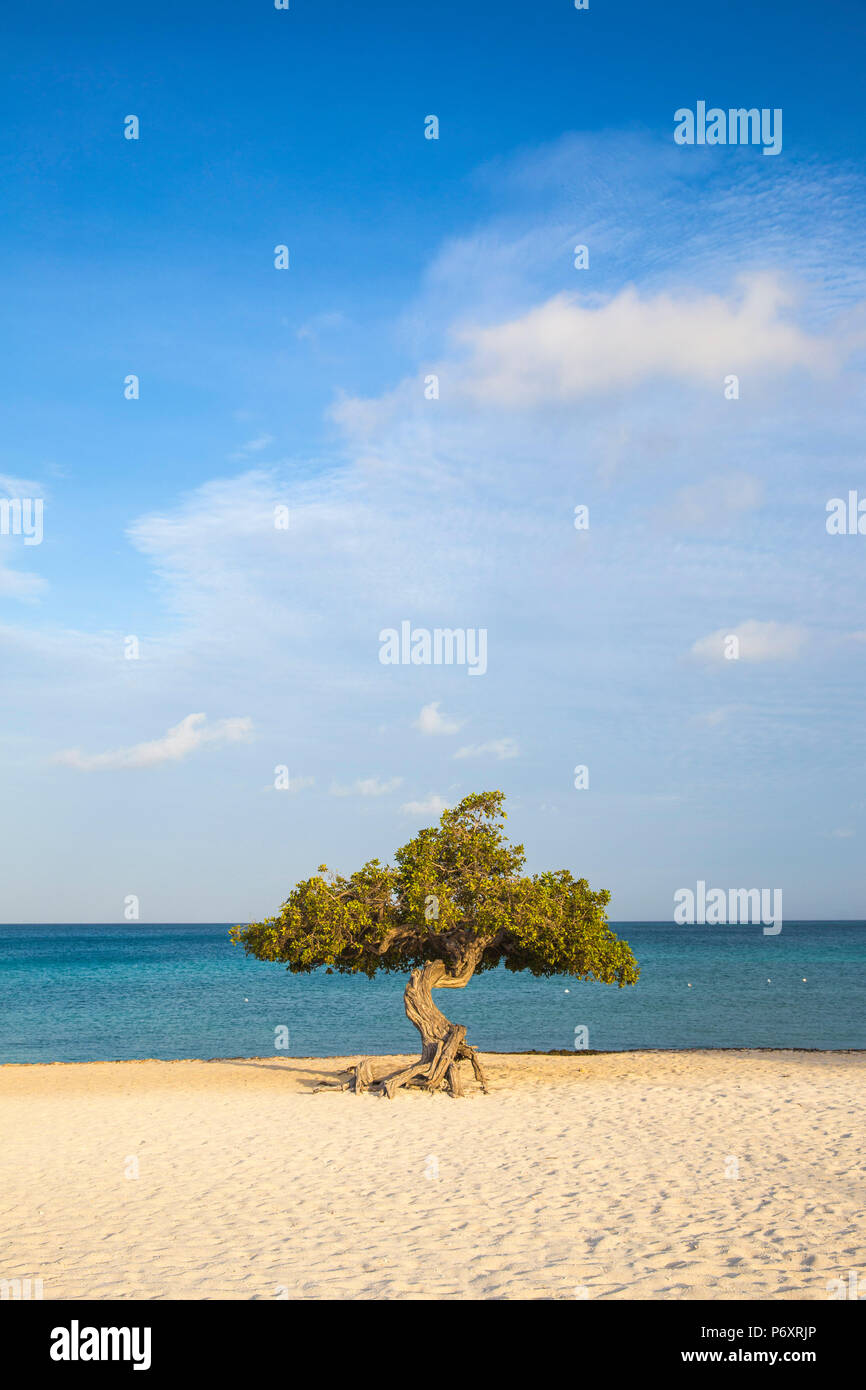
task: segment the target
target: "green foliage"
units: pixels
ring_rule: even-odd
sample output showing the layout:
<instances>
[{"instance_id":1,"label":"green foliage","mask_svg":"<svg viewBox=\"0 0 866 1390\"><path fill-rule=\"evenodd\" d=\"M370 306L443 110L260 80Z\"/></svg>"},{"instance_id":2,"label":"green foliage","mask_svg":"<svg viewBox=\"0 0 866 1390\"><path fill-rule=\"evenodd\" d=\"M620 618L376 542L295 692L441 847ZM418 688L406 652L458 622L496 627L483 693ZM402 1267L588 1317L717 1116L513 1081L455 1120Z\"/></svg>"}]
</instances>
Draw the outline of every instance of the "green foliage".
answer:
<instances>
[{"instance_id":1,"label":"green foliage","mask_svg":"<svg viewBox=\"0 0 866 1390\"><path fill-rule=\"evenodd\" d=\"M428 960L442 959L453 973L474 958L476 970L489 969L504 961L507 968L544 976L564 974L622 985L636 983L639 971L629 946L610 931L604 910L610 896L606 890L592 892L585 879L576 879L566 870L522 877L524 846L510 844L503 832L505 794L495 791L466 796L455 809L444 811L438 827L424 829L396 853L394 868L373 860L347 879L320 865L317 875L298 884L274 918L232 930L232 940L259 959L283 962L292 973L306 973L325 965L339 972L374 974L378 971L406 971Z\"/></svg>"}]
</instances>

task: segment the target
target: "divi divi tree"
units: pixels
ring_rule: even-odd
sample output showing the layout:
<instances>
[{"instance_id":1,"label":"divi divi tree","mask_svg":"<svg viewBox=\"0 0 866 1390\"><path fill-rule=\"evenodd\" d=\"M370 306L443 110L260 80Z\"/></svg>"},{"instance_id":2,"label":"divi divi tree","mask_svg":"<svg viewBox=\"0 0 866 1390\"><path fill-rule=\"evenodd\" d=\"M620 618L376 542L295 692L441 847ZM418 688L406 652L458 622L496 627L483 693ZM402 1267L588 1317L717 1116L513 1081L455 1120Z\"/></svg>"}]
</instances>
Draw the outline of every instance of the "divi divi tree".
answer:
<instances>
[{"instance_id":1,"label":"divi divi tree","mask_svg":"<svg viewBox=\"0 0 866 1390\"><path fill-rule=\"evenodd\" d=\"M273 919L234 928L231 938L257 959L284 963L292 973L308 973L323 967L342 973L411 972L404 994L405 1012L421 1035L421 1058L396 1072L380 1060L365 1058L352 1068L346 1089L380 1091L390 1098L401 1085L462 1094L460 1063L467 1060L483 1090L488 1089L476 1048L465 1041L466 1027L453 1024L434 1003L433 990L465 988L473 975L503 963L507 969L542 976L564 975L623 986L637 982L639 971L630 947L610 930L604 911L610 895L563 870L524 875L524 846L511 844L504 835L504 793L494 791L470 795L443 814L438 827L423 829L395 854L393 867L374 859L346 879L321 865L316 875L298 884Z\"/></svg>"}]
</instances>

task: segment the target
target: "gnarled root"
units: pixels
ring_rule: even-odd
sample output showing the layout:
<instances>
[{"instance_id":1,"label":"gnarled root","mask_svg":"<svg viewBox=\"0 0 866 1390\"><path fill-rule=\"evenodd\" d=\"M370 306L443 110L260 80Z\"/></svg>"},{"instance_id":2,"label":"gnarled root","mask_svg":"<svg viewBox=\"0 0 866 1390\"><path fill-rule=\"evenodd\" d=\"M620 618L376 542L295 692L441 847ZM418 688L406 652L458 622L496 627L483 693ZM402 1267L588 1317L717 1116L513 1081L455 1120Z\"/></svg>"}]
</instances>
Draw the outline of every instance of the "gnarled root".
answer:
<instances>
[{"instance_id":1,"label":"gnarled root","mask_svg":"<svg viewBox=\"0 0 866 1390\"><path fill-rule=\"evenodd\" d=\"M395 1072L383 1072L382 1063L366 1057L349 1069L352 1077L342 1087L359 1094L367 1090L392 1098L400 1087L416 1087L430 1092L444 1090L456 1098L463 1095L459 1063L467 1059L471 1064L474 1075L483 1092L487 1094L486 1078L475 1048L465 1041L466 1026L452 1024L433 1002L432 988L459 988L465 985L473 972L474 961L467 962L461 969L449 974L441 961L433 961L413 971L404 995L406 1015L421 1033L422 1055L417 1061Z\"/></svg>"},{"instance_id":2,"label":"gnarled root","mask_svg":"<svg viewBox=\"0 0 866 1390\"><path fill-rule=\"evenodd\" d=\"M484 1073L475 1048L465 1043L465 1026L452 1024L447 1039L437 1041L433 1055L427 1059L422 1058L399 1071L378 1075L382 1066L373 1059L365 1058L347 1070L351 1073L350 1080L342 1085L341 1089L360 1094L366 1090L392 1098L400 1087L413 1087L431 1092L444 1090L456 1098L464 1095L460 1074L459 1063L465 1059L471 1062L475 1077L485 1094L488 1090Z\"/></svg>"}]
</instances>

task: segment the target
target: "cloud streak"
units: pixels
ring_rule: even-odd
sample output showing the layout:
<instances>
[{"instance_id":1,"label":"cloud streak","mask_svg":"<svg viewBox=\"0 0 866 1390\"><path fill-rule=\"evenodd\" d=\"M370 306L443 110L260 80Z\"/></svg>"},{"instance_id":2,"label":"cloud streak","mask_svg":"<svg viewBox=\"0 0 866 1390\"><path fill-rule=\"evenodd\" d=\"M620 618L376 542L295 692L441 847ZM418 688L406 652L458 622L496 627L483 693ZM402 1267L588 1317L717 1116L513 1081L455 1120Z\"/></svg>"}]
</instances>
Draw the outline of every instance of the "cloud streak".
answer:
<instances>
[{"instance_id":1,"label":"cloud streak","mask_svg":"<svg viewBox=\"0 0 866 1390\"><path fill-rule=\"evenodd\" d=\"M354 795L365 797L377 797L386 795L397 789L402 783L402 777L395 777L388 780L383 780L376 776L357 780L349 786L345 786L335 783L331 786L331 794L342 797Z\"/></svg>"},{"instance_id":2,"label":"cloud streak","mask_svg":"<svg viewBox=\"0 0 866 1390\"><path fill-rule=\"evenodd\" d=\"M422 800L414 800L403 804L400 809L403 814L407 815L436 818L445 810L448 809L450 803L438 794L432 794Z\"/></svg>"},{"instance_id":3,"label":"cloud streak","mask_svg":"<svg viewBox=\"0 0 866 1390\"><path fill-rule=\"evenodd\" d=\"M453 756L457 759L484 757L492 757L502 761L516 757L520 754L517 742L513 737L506 737L501 739L489 741L481 744L464 746L457 750Z\"/></svg>"},{"instance_id":4,"label":"cloud streak","mask_svg":"<svg viewBox=\"0 0 866 1390\"><path fill-rule=\"evenodd\" d=\"M128 747L97 754L86 754L77 749L65 750L55 755L54 762L83 771L91 771L141 768L181 761L205 746L246 741L252 734L252 720L246 717L228 718L209 725L205 713L192 713L168 730L164 736Z\"/></svg>"},{"instance_id":5,"label":"cloud streak","mask_svg":"<svg viewBox=\"0 0 866 1390\"><path fill-rule=\"evenodd\" d=\"M794 660L798 657L807 639L807 633L801 626L770 621L749 620L736 627L718 630L695 642L691 652L700 659L710 662L733 660L756 663ZM736 652L736 656L725 654Z\"/></svg>"}]
</instances>

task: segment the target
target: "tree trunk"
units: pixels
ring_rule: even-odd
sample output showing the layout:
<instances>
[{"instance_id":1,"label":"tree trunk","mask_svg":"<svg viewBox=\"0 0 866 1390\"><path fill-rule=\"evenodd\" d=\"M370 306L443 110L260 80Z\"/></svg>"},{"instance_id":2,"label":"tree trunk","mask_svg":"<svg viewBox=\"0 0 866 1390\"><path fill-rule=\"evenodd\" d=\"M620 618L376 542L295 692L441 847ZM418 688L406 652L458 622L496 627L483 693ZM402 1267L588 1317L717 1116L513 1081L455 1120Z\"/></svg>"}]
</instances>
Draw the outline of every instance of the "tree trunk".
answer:
<instances>
[{"instance_id":1,"label":"tree trunk","mask_svg":"<svg viewBox=\"0 0 866 1390\"><path fill-rule=\"evenodd\" d=\"M474 972L480 953L477 949L460 961L456 970L449 974L443 961L432 961L413 971L404 993L405 1014L421 1034L422 1052L418 1061L395 1073L376 1076L377 1065L366 1057L350 1069L354 1075L346 1087L359 1094L366 1089L379 1092L391 1098L401 1086L417 1086L430 1091L445 1089L454 1097L463 1095L458 1064L463 1060L470 1061L476 1079L486 1094L486 1080L475 1048L465 1042L466 1026L452 1024L433 1001L432 990L439 988L464 988Z\"/></svg>"}]
</instances>

